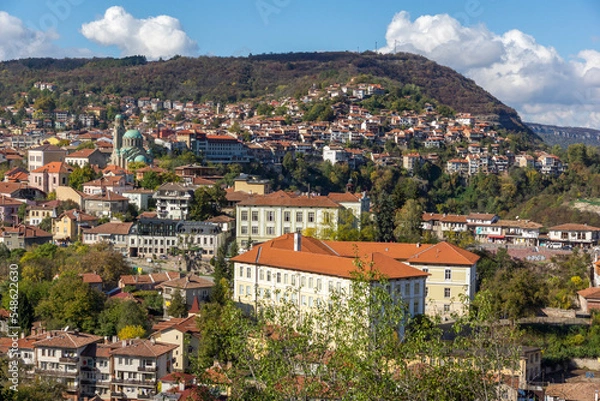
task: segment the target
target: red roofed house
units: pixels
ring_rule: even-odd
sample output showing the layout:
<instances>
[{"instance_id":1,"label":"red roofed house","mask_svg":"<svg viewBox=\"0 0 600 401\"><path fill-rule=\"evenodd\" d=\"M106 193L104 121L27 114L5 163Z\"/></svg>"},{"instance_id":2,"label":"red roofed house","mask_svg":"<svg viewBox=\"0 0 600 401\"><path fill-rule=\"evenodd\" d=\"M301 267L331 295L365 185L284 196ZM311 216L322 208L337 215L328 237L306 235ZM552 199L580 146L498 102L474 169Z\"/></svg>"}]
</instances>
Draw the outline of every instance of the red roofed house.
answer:
<instances>
[{"instance_id":1,"label":"red roofed house","mask_svg":"<svg viewBox=\"0 0 600 401\"><path fill-rule=\"evenodd\" d=\"M568 223L552 227L549 228L548 236L549 240L566 245L577 245L587 247L597 245L600 238L600 228L586 225L588 224L572 224Z\"/></svg>"},{"instance_id":2,"label":"red roofed house","mask_svg":"<svg viewBox=\"0 0 600 401\"><path fill-rule=\"evenodd\" d=\"M18 210L19 208L24 202L1 195L0 198L0 224L4 224L13 225L18 223Z\"/></svg>"},{"instance_id":3,"label":"red roofed house","mask_svg":"<svg viewBox=\"0 0 600 401\"><path fill-rule=\"evenodd\" d=\"M23 249L29 248L31 246L52 242L52 234L44 231L36 227L21 224L15 227L0 227L0 243L4 243L10 250L22 248Z\"/></svg>"},{"instance_id":4,"label":"red roofed house","mask_svg":"<svg viewBox=\"0 0 600 401\"><path fill-rule=\"evenodd\" d=\"M300 289L295 301L303 307L311 308L318 302L327 302L333 288L348 290L351 280L351 274L355 269L354 260L357 254L367 262L373 262L379 271L387 277L399 301L405 302L411 315L423 314L449 316L452 312L463 313L465 305L475 294L476 265L479 256L444 242L433 245L363 242L324 241L295 234L287 234L262 244L257 245L251 250L231 259L235 263L234 290L234 299L247 307L254 307L259 300L278 299L277 290L284 292L290 285Z\"/></svg>"},{"instance_id":5,"label":"red roofed house","mask_svg":"<svg viewBox=\"0 0 600 401\"><path fill-rule=\"evenodd\" d=\"M106 166L106 162L107 158L103 155L101 151L97 149L81 149L70 154L65 158L65 162L69 164L76 165L80 167L87 165L94 165L103 168Z\"/></svg>"},{"instance_id":6,"label":"red roofed house","mask_svg":"<svg viewBox=\"0 0 600 401\"><path fill-rule=\"evenodd\" d=\"M174 359L173 364L174 371L187 371L191 368L189 355L196 355L199 348L200 339L200 335L195 315L184 318L174 318L166 322L161 322L159 327L153 327L154 333L149 337L159 342L176 345L177 347L173 352Z\"/></svg>"},{"instance_id":7,"label":"red roofed house","mask_svg":"<svg viewBox=\"0 0 600 401\"><path fill-rule=\"evenodd\" d=\"M589 313L596 310L600 310L600 287L590 287L585 289L578 292L581 309L584 313Z\"/></svg>"},{"instance_id":8,"label":"red roofed house","mask_svg":"<svg viewBox=\"0 0 600 401\"><path fill-rule=\"evenodd\" d=\"M64 162L52 162L30 172L30 185L44 192L48 193L54 191L59 186L64 186L68 185L68 177L74 169Z\"/></svg>"},{"instance_id":9,"label":"red roofed house","mask_svg":"<svg viewBox=\"0 0 600 401\"><path fill-rule=\"evenodd\" d=\"M156 287L163 290L164 308L167 314L167 309L171 302L171 300L176 291L179 291L186 302L187 309L189 310L197 297L200 302L208 302L214 284L213 282L195 275L191 274L184 277L168 281L161 284Z\"/></svg>"}]
</instances>

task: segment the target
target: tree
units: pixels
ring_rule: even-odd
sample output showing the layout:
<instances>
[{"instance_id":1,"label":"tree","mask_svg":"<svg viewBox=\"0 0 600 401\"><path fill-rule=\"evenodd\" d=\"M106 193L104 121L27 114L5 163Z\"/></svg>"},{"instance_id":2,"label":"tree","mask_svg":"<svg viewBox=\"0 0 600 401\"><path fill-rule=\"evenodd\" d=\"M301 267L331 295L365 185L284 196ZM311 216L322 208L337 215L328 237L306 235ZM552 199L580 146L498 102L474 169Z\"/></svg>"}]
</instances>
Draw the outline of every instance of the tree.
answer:
<instances>
[{"instance_id":1,"label":"tree","mask_svg":"<svg viewBox=\"0 0 600 401\"><path fill-rule=\"evenodd\" d=\"M53 220L51 216L45 216L38 225L38 228L42 230L47 232L52 233L53 221Z\"/></svg>"},{"instance_id":2,"label":"tree","mask_svg":"<svg viewBox=\"0 0 600 401\"><path fill-rule=\"evenodd\" d=\"M105 336L112 336L116 335L124 328L128 326L142 327L145 332L149 327L148 311L136 301L132 300L123 301L119 300L111 300L107 302L105 309L100 314L98 320L98 325L97 334Z\"/></svg>"},{"instance_id":3,"label":"tree","mask_svg":"<svg viewBox=\"0 0 600 401\"><path fill-rule=\"evenodd\" d=\"M143 326L135 325L137 326L131 325L129 325L124 327L118 332L118 336L120 340L130 339L141 338L145 336L146 332L146 331Z\"/></svg>"},{"instance_id":4,"label":"tree","mask_svg":"<svg viewBox=\"0 0 600 401\"><path fill-rule=\"evenodd\" d=\"M48 329L59 329L68 326L88 332L93 332L96 326L99 314L102 310L104 302L104 295L92 288L73 272L65 272L58 279L54 280L47 299L42 300L38 305L36 309L36 314L40 316L45 323Z\"/></svg>"},{"instance_id":5,"label":"tree","mask_svg":"<svg viewBox=\"0 0 600 401\"><path fill-rule=\"evenodd\" d=\"M402 242L415 243L421 241L421 231L422 233L421 225L423 210L419 202L413 199L408 199L402 208L396 212L395 221L396 229L394 230L394 234L398 242Z\"/></svg>"},{"instance_id":6,"label":"tree","mask_svg":"<svg viewBox=\"0 0 600 401\"><path fill-rule=\"evenodd\" d=\"M299 399L326 398L346 400L457 400L489 400L498 398L494 379L505 368L515 368L519 355L512 329L491 324L488 303L481 299L480 308L459 321L454 330L461 335L450 341L445 340L437 322L424 318L408 319L403 304L395 299L394 291L389 291L387 279L378 272L376 266L358 261L350 291L334 291L330 302L323 302L312 308L303 308L293 301L293 288L274 297L259 300L257 312L246 316L230 301L224 305L204 304L197 322L202 340L196 362L196 373L206 382L211 380L203 371L217 363L223 375L232 382L232 397L236 399Z\"/></svg>"},{"instance_id":7,"label":"tree","mask_svg":"<svg viewBox=\"0 0 600 401\"><path fill-rule=\"evenodd\" d=\"M83 167L77 166L79 165L74 166L72 173L69 176L69 185L70 187L79 191L82 191L82 185L99 177L98 175L94 170L89 164L85 164Z\"/></svg>"},{"instance_id":8,"label":"tree","mask_svg":"<svg viewBox=\"0 0 600 401\"><path fill-rule=\"evenodd\" d=\"M176 289L173 294L171 298L170 302L167 307L167 311L168 315L177 318L183 317L187 315L187 307L186 302L180 291Z\"/></svg>"},{"instance_id":9,"label":"tree","mask_svg":"<svg viewBox=\"0 0 600 401\"><path fill-rule=\"evenodd\" d=\"M376 231L376 240L383 242L392 242L394 239L394 205L392 197L385 190L374 197L373 202L374 219Z\"/></svg>"},{"instance_id":10,"label":"tree","mask_svg":"<svg viewBox=\"0 0 600 401\"><path fill-rule=\"evenodd\" d=\"M158 188L163 182L163 181L158 173L153 171L149 171L149 172L144 173L143 179L140 182L140 186L146 189L154 190Z\"/></svg>"},{"instance_id":11,"label":"tree","mask_svg":"<svg viewBox=\"0 0 600 401\"><path fill-rule=\"evenodd\" d=\"M19 206L17 213L19 223L24 223L27 215L27 209L28 205L25 203L24 203Z\"/></svg>"},{"instance_id":12,"label":"tree","mask_svg":"<svg viewBox=\"0 0 600 401\"><path fill-rule=\"evenodd\" d=\"M202 221L220 214L223 207L226 203L226 192L218 185L214 185L208 188L204 187L199 187L194 193L194 198L190 207L190 220Z\"/></svg>"}]
</instances>

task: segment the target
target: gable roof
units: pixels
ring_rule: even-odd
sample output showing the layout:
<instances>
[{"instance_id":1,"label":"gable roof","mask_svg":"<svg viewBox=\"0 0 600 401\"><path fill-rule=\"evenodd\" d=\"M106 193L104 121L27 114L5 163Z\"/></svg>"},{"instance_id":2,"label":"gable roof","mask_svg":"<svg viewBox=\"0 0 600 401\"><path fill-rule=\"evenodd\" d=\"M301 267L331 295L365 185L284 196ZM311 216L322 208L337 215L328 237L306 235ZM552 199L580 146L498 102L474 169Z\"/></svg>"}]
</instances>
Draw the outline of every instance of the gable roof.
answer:
<instances>
[{"instance_id":1,"label":"gable roof","mask_svg":"<svg viewBox=\"0 0 600 401\"><path fill-rule=\"evenodd\" d=\"M36 173L57 174L67 174L72 172L73 168L64 162L51 162L47 164L32 171L31 173Z\"/></svg>"},{"instance_id":2,"label":"gable roof","mask_svg":"<svg viewBox=\"0 0 600 401\"><path fill-rule=\"evenodd\" d=\"M85 333L65 331L52 331L44 335L46 336L34 342L36 347L68 348L79 348L95 342L101 341L103 337Z\"/></svg>"},{"instance_id":3,"label":"gable roof","mask_svg":"<svg viewBox=\"0 0 600 401\"><path fill-rule=\"evenodd\" d=\"M416 253L408 259L408 262L412 264L425 264L458 265L474 265L480 258L479 256L473 253L446 242L442 242L426 248L421 251Z\"/></svg>"},{"instance_id":4,"label":"gable roof","mask_svg":"<svg viewBox=\"0 0 600 401\"><path fill-rule=\"evenodd\" d=\"M600 231L600 228L587 225L588 224L582 224L566 223L568 224L564 224L552 227L549 228L550 231Z\"/></svg>"},{"instance_id":5,"label":"gable roof","mask_svg":"<svg viewBox=\"0 0 600 401\"><path fill-rule=\"evenodd\" d=\"M67 155L66 158L87 158L95 152L97 152L97 149L93 148L95 149L81 149L72 153Z\"/></svg>"},{"instance_id":6,"label":"gable roof","mask_svg":"<svg viewBox=\"0 0 600 401\"><path fill-rule=\"evenodd\" d=\"M340 208L340 205L336 202L324 196L300 196L296 197L275 195L279 192L267 195L255 195L242 200L237 204L241 206L273 206L296 207L309 207L332 208Z\"/></svg>"},{"instance_id":7,"label":"gable roof","mask_svg":"<svg viewBox=\"0 0 600 401\"><path fill-rule=\"evenodd\" d=\"M84 233L89 234L110 234L125 235L129 234L130 230L134 223L132 222L125 223L123 222L110 222L103 224L93 228L85 230Z\"/></svg>"},{"instance_id":8,"label":"gable roof","mask_svg":"<svg viewBox=\"0 0 600 401\"><path fill-rule=\"evenodd\" d=\"M187 276L164 282L158 285L157 288L171 287L176 288L184 289L207 288L211 288L215 285L213 282L208 280L192 274Z\"/></svg>"},{"instance_id":9,"label":"gable roof","mask_svg":"<svg viewBox=\"0 0 600 401\"><path fill-rule=\"evenodd\" d=\"M289 237L294 234L289 234L279 238L283 240L278 243L277 239L255 246L252 250L230 259L235 262L257 264L285 269L301 271L350 279L357 270L356 257L341 256L324 244L319 245L317 240L302 237L302 246L300 251L294 251L292 241L292 249L289 248ZM375 252L358 257L366 268L373 266L382 274L390 279L402 279L418 277L428 277L427 273L379 252Z\"/></svg>"},{"instance_id":10,"label":"gable roof","mask_svg":"<svg viewBox=\"0 0 600 401\"><path fill-rule=\"evenodd\" d=\"M122 341L121 347L117 347L110 351L110 355L123 355L141 357L158 357L177 348L178 345L155 342L153 340L139 339L134 340Z\"/></svg>"}]
</instances>

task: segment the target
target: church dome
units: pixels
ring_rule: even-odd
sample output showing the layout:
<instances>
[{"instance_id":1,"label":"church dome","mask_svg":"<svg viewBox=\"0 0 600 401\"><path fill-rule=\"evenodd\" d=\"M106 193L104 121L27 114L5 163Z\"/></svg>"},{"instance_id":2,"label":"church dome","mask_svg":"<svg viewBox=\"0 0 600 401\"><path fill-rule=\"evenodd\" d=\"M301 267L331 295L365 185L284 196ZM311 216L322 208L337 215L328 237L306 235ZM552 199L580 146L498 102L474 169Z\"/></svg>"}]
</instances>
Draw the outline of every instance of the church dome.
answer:
<instances>
[{"instance_id":1,"label":"church dome","mask_svg":"<svg viewBox=\"0 0 600 401\"><path fill-rule=\"evenodd\" d=\"M139 155L134 158L135 163L136 162L139 162L148 163L148 162L147 158L143 155Z\"/></svg>"},{"instance_id":2,"label":"church dome","mask_svg":"<svg viewBox=\"0 0 600 401\"><path fill-rule=\"evenodd\" d=\"M135 130L131 129L133 130L129 130L124 134L123 138L134 139L144 139L138 130Z\"/></svg>"}]
</instances>

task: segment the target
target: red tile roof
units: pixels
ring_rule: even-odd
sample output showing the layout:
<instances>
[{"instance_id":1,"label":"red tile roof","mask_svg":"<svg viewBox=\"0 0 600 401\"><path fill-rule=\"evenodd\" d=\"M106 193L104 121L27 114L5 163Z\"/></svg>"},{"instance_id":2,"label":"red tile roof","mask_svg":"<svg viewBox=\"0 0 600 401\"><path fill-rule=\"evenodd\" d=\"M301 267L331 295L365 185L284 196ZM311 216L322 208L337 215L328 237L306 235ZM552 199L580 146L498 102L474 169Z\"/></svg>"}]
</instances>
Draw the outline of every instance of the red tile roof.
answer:
<instances>
[{"instance_id":1,"label":"red tile roof","mask_svg":"<svg viewBox=\"0 0 600 401\"><path fill-rule=\"evenodd\" d=\"M600 228L591 226L589 226L586 224L580 224L566 223L568 224L564 224L552 227L549 228L550 231L600 231Z\"/></svg>"},{"instance_id":2,"label":"red tile roof","mask_svg":"<svg viewBox=\"0 0 600 401\"><path fill-rule=\"evenodd\" d=\"M123 223L125 222L109 222L90 229L84 231L84 233L89 234L113 234L126 235L130 232L133 222Z\"/></svg>"},{"instance_id":3,"label":"red tile roof","mask_svg":"<svg viewBox=\"0 0 600 401\"><path fill-rule=\"evenodd\" d=\"M32 171L31 173L36 173L59 174L65 174L73 172L73 168L67 164L63 162L51 162L47 164Z\"/></svg>"},{"instance_id":4,"label":"red tile roof","mask_svg":"<svg viewBox=\"0 0 600 401\"><path fill-rule=\"evenodd\" d=\"M135 340L126 340L122 341L121 346L113 349L110 353L112 355L121 355L156 358L177 348L178 345L162 343L144 339L137 339Z\"/></svg>"}]
</instances>

